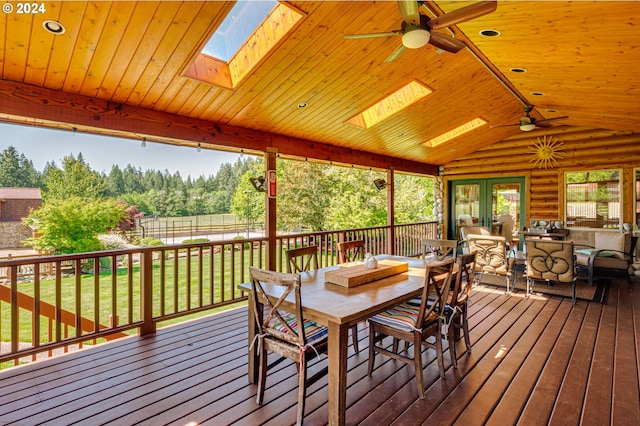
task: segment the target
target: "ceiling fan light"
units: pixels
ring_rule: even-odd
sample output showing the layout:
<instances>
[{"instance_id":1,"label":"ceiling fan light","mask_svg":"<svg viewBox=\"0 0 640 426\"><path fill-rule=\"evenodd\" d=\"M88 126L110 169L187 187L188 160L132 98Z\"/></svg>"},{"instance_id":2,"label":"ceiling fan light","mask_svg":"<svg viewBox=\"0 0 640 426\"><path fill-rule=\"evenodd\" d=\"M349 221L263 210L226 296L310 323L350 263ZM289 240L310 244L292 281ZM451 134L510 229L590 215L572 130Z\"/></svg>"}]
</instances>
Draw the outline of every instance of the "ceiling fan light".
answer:
<instances>
[{"instance_id":1,"label":"ceiling fan light","mask_svg":"<svg viewBox=\"0 0 640 426\"><path fill-rule=\"evenodd\" d=\"M421 47L427 44L430 39L430 35L429 31L422 29L417 29L411 31L405 32L402 37L402 42L405 47L412 49L416 49Z\"/></svg>"},{"instance_id":2,"label":"ceiling fan light","mask_svg":"<svg viewBox=\"0 0 640 426\"><path fill-rule=\"evenodd\" d=\"M536 127L537 126L533 123L530 123L526 124L521 124L520 126L520 130L525 131L531 131L535 129Z\"/></svg>"}]
</instances>

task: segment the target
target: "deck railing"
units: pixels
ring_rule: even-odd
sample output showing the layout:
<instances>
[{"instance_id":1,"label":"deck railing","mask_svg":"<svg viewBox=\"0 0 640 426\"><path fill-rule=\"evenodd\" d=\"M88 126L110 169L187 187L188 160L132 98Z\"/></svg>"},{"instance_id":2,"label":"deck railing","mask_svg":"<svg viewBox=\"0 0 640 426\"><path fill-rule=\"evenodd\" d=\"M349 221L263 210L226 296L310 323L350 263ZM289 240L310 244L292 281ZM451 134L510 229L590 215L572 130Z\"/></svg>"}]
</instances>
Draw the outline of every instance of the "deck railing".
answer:
<instances>
[{"instance_id":1,"label":"deck railing","mask_svg":"<svg viewBox=\"0 0 640 426\"><path fill-rule=\"evenodd\" d=\"M5 367L89 344L95 344L137 332L142 335L154 333L159 323L182 321L184 317L246 301L246 295L236 289L237 284L248 281L248 266L265 267L266 238L251 238L76 254L0 260L0 363ZM421 238L436 238L437 223L429 222L390 227L386 226L345 230L281 235L276 238L276 270L286 271L286 249L317 244L321 267L337 263L337 242L363 238L367 251L373 254L388 253L410 256L419 255ZM394 244L389 245L389 235L395 234Z\"/></svg>"}]
</instances>

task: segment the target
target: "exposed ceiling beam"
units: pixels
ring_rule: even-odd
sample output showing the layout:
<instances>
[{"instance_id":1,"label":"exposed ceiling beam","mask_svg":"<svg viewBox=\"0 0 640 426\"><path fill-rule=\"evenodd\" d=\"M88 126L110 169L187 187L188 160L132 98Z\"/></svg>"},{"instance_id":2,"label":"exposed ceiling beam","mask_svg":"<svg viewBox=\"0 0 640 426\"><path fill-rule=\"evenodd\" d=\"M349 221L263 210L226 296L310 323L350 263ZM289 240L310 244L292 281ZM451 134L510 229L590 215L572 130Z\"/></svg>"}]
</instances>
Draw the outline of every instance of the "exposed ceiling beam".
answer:
<instances>
[{"instance_id":1,"label":"exposed ceiling beam","mask_svg":"<svg viewBox=\"0 0 640 426\"><path fill-rule=\"evenodd\" d=\"M439 172L436 166L312 141L289 137L156 111L144 108L121 104L19 83L0 81L0 121L26 125L32 125L133 139L139 141L145 138L149 141L194 147L200 144L202 148L230 151L262 154L269 148L276 148L280 155L381 169L394 169L401 172L435 175Z\"/></svg>"}]
</instances>

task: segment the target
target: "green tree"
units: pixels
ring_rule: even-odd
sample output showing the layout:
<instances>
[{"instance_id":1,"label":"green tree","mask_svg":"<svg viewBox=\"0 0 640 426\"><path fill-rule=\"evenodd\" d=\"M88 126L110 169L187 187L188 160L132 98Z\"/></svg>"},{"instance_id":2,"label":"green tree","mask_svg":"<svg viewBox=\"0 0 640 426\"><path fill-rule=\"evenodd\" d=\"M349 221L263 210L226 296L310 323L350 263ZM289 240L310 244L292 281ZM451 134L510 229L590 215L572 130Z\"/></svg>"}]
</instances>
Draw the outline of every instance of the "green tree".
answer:
<instances>
[{"instance_id":1,"label":"green tree","mask_svg":"<svg viewBox=\"0 0 640 426\"><path fill-rule=\"evenodd\" d=\"M24 154L19 153L12 145L0 152L0 187L41 187L41 177L34 167L32 162L25 157Z\"/></svg>"},{"instance_id":2,"label":"green tree","mask_svg":"<svg viewBox=\"0 0 640 426\"><path fill-rule=\"evenodd\" d=\"M107 192L107 185L105 179L97 172L93 171L85 161L80 153L77 159L72 155L64 157L62 163L62 169L51 167L48 171L45 180L46 191L44 196L45 200L64 199L71 197L78 197L84 200L90 200L104 197Z\"/></svg>"},{"instance_id":3,"label":"green tree","mask_svg":"<svg viewBox=\"0 0 640 426\"><path fill-rule=\"evenodd\" d=\"M278 199L277 204L279 228L288 231L297 230L301 228L310 228L314 231L327 230L327 211L331 205L333 189L336 183L328 172L329 166L309 162L289 161L278 161Z\"/></svg>"},{"instance_id":4,"label":"green tree","mask_svg":"<svg viewBox=\"0 0 640 426\"><path fill-rule=\"evenodd\" d=\"M235 192L231 201L231 212L235 214L238 218L244 218L249 224L253 224L258 221L264 218L265 206L265 193L256 191L250 181L250 178L255 176L257 172L247 171L242 177L238 184Z\"/></svg>"},{"instance_id":5,"label":"green tree","mask_svg":"<svg viewBox=\"0 0 640 426\"><path fill-rule=\"evenodd\" d=\"M395 174L395 190L394 194L395 208L395 216L394 223L399 224L425 221L434 219L434 179L430 177L401 174Z\"/></svg>"},{"instance_id":6,"label":"green tree","mask_svg":"<svg viewBox=\"0 0 640 426\"><path fill-rule=\"evenodd\" d=\"M65 199L52 199L47 201L38 209L33 211L23 220L24 224L35 230L37 236L26 239L23 243L41 251L57 254L63 254L96 251L101 249L101 244L97 237L98 234L104 233L116 226L126 218L124 204L119 204L112 199L98 199L88 200L79 196L72 196Z\"/></svg>"},{"instance_id":7,"label":"green tree","mask_svg":"<svg viewBox=\"0 0 640 426\"><path fill-rule=\"evenodd\" d=\"M125 184L123 174L121 170L118 165L114 165L112 168L107 180L109 194L113 197L117 197L125 193Z\"/></svg>"},{"instance_id":8,"label":"green tree","mask_svg":"<svg viewBox=\"0 0 640 426\"><path fill-rule=\"evenodd\" d=\"M354 168L332 167L330 174L335 183L332 194L332 201L328 213L328 223L329 229L342 229L385 225L387 221L386 204L386 191L378 191L372 183L374 179L385 177L382 173Z\"/></svg>"}]
</instances>

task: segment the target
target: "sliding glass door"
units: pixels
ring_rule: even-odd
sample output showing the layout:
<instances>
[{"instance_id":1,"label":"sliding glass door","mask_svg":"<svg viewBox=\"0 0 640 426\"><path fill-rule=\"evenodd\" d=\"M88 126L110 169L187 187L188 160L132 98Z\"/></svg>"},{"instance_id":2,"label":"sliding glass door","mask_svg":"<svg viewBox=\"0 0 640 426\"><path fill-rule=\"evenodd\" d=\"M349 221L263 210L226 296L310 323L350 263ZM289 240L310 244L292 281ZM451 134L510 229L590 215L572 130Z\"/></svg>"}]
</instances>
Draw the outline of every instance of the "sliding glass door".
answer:
<instances>
[{"instance_id":1,"label":"sliding glass door","mask_svg":"<svg viewBox=\"0 0 640 426\"><path fill-rule=\"evenodd\" d=\"M524 226L525 208L525 177L519 177L464 180L453 180L449 182L449 213L448 239L458 239L459 229L462 226L481 226L491 230L492 234L505 236L509 240L517 239L517 231Z\"/></svg>"}]
</instances>

